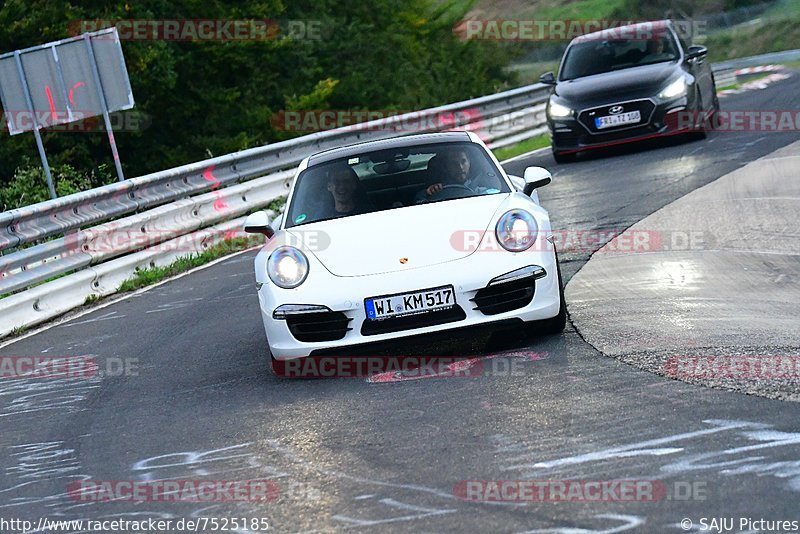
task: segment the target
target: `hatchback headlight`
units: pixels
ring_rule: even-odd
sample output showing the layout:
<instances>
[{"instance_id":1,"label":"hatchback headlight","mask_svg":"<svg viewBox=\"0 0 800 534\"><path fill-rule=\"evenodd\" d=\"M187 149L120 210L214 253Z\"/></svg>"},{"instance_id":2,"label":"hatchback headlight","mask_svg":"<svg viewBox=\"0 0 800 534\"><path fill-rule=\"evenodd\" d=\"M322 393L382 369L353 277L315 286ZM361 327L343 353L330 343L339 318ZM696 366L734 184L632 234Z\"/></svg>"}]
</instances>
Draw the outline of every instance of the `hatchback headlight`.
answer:
<instances>
[{"instance_id":1,"label":"hatchback headlight","mask_svg":"<svg viewBox=\"0 0 800 534\"><path fill-rule=\"evenodd\" d=\"M309 271L309 264L307 258L302 251L294 247L288 246L283 246L276 249L270 256L267 263L267 269L269 277L277 286L287 289L291 289L300 286L305 280Z\"/></svg>"},{"instance_id":2,"label":"hatchback headlight","mask_svg":"<svg viewBox=\"0 0 800 534\"><path fill-rule=\"evenodd\" d=\"M687 90L685 78L681 77L676 80L665 87L658 95L659 98L666 99L674 98L680 96L685 95Z\"/></svg>"},{"instance_id":3,"label":"hatchback headlight","mask_svg":"<svg viewBox=\"0 0 800 534\"><path fill-rule=\"evenodd\" d=\"M526 250L532 246L536 240L538 231L538 226L535 219L531 214L524 210L519 209L515 209L507 212L501 216L496 225L496 236L498 241L503 248L512 252L520 252Z\"/></svg>"},{"instance_id":4,"label":"hatchback headlight","mask_svg":"<svg viewBox=\"0 0 800 534\"><path fill-rule=\"evenodd\" d=\"M547 111L551 118L561 118L571 116L573 112L573 110L563 105L559 104L555 102L551 99L548 106Z\"/></svg>"}]
</instances>

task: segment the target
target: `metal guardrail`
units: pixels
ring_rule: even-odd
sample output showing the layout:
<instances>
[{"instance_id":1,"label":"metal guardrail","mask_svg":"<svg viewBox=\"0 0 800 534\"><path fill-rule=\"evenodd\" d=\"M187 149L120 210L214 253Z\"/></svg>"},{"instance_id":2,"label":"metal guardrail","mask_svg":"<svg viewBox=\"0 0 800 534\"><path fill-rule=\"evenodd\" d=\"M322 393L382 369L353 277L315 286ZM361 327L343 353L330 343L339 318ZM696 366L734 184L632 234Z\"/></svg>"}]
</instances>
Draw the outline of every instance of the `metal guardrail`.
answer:
<instances>
[{"instance_id":1,"label":"metal guardrail","mask_svg":"<svg viewBox=\"0 0 800 534\"><path fill-rule=\"evenodd\" d=\"M536 84L505 92L413 113L405 114L352 126L320 132L281 142L218 157L136 178L2 213L0 217L0 251L89 225L232 184L295 166L305 157L321 150L364 141L385 138L407 132L409 123L419 124L414 130L422 133L440 130L441 126L428 121L452 113L457 120L451 126L458 127L477 122L484 122L543 101L547 98L547 86Z\"/></svg>"},{"instance_id":2,"label":"metal guardrail","mask_svg":"<svg viewBox=\"0 0 800 534\"><path fill-rule=\"evenodd\" d=\"M268 203L288 191L294 167L306 156L329 148L408 133L410 123L417 134L458 127L475 131L492 147L505 146L546 131L544 108L551 86L535 84L500 93L420 111L316 133L294 139L213 158L13 210L0 214L0 252L6 251L0 258L0 294L19 292L0 300L0 314L10 318L18 311L20 319L0 327L0 336L7 334L13 327L40 322L81 304L90 295L102 296L116 291L107 280L121 281L130 276L135 268L163 263L176 257L177 242L182 237L201 243L188 251L201 251L219 238L208 234L207 227L232 228L225 220L239 217ZM777 60L775 53L713 66L718 85L738 68ZM98 239L112 233L123 237L110 248L98 246ZM56 239L23 249L12 250L18 246L64 234ZM779 58L800 58L799 50L779 54ZM74 273L42 286L32 286L66 273ZM52 295L52 291L75 292L74 297ZM60 303L56 307L43 304L55 299ZM138 262L137 258L147 258L147 263Z\"/></svg>"}]
</instances>

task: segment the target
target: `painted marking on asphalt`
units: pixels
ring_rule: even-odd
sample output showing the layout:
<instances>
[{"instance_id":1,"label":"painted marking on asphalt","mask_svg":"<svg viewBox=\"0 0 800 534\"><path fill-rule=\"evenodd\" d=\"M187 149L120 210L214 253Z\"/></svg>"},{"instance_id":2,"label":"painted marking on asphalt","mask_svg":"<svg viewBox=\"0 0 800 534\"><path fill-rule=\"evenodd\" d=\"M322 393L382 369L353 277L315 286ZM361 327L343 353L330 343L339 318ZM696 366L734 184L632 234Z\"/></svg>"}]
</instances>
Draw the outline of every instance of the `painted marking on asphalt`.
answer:
<instances>
[{"instance_id":1,"label":"painted marking on asphalt","mask_svg":"<svg viewBox=\"0 0 800 534\"><path fill-rule=\"evenodd\" d=\"M662 473L673 475L703 471L713 471L722 476L737 476L749 474L760 476L771 476L786 482L787 490L800 492L800 459L776 460L765 455L753 456L753 452L762 453L772 449L789 447L800 452L800 432L785 432L774 429L771 425L747 421L710 419L702 422L711 426L711 428L642 441L618 447L546 461L538 461L531 463L514 463L541 456L540 452L531 452L505 460L511 464L500 469L504 471L525 471L524 476L539 476L544 473L556 471L581 465L603 464L603 472L607 472L607 462L616 460L647 457L665 457L664 464L657 469ZM724 449L707 452L694 452L690 440L723 433L729 436L722 442L734 445ZM663 445L678 445L664 448Z\"/></svg>"},{"instance_id":2,"label":"painted marking on asphalt","mask_svg":"<svg viewBox=\"0 0 800 534\"><path fill-rule=\"evenodd\" d=\"M156 470L173 468L182 471L188 470L199 476L208 476L212 474L230 472L231 468L219 471L208 471L209 464L216 464L233 460L248 465L243 459L251 457L253 453L245 452L232 452L250 447L251 443L244 443L223 448L205 451L194 451L170 453L147 458L134 463L132 467L132 471L145 471L139 474L142 481L152 481ZM160 475L158 480L165 479Z\"/></svg>"},{"instance_id":3,"label":"painted marking on asphalt","mask_svg":"<svg viewBox=\"0 0 800 534\"><path fill-rule=\"evenodd\" d=\"M610 534L628 531L642 526L646 523L645 519L639 516L632 515L612 514L597 514L591 517L602 519L609 519L613 521L621 521L621 525L616 526L601 530L579 528L575 527L568 527L564 526L541 529L528 530L520 534Z\"/></svg>"},{"instance_id":4,"label":"painted marking on asphalt","mask_svg":"<svg viewBox=\"0 0 800 534\"><path fill-rule=\"evenodd\" d=\"M126 317L126 315L118 315L117 311L114 311L101 315L96 318L59 325L59 328L65 328L74 326L79 325L105 321L111 320L115 320L120 319Z\"/></svg>"},{"instance_id":5,"label":"painted marking on asphalt","mask_svg":"<svg viewBox=\"0 0 800 534\"><path fill-rule=\"evenodd\" d=\"M6 417L48 411L59 411L63 415L83 411L82 403L93 390L100 387L101 377L96 374L91 376L72 377L53 379L47 379L36 377L5 378L0 380L0 417Z\"/></svg>"},{"instance_id":6,"label":"painted marking on asphalt","mask_svg":"<svg viewBox=\"0 0 800 534\"><path fill-rule=\"evenodd\" d=\"M416 512L416 513L380 519L359 519L339 514L333 515L332 519L346 523L352 527L363 527L414 520L456 512L458 510L452 509L448 509L430 508L408 504L389 498L382 498L378 502L390 508Z\"/></svg>"},{"instance_id":7,"label":"painted marking on asphalt","mask_svg":"<svg viewBox=\"0 0 800 534\"><path fill-rule=\"evenodd\" d=\"M160 304L159 304L156 309L149 310L145 312L145 314L156 313L181 309L192 306L192 305L204 299L200 297L195 298L187 299Z\"/></svg>"},{"instance_id":8,"label":"painted marking on asphalt","mask_svg":"<svg viewBox=\"0 0 800 534\"><path fill-rule=\"evenodd\" d=\"M69 481L91 478L81 472L82 468L73 448L66 448L64 441L51 441L8 446L8 457L17 464L5 469L7 474L3 482L17 483L9 487L0 489L0 495L8 492L11 498L0 504L0 508L12 508L39 504L49 508L48 512L61 513L69 508L70 500L66 491L48 495L47 493L54 480L64 480L64 489Z\"/></svg>"}]
</instances>

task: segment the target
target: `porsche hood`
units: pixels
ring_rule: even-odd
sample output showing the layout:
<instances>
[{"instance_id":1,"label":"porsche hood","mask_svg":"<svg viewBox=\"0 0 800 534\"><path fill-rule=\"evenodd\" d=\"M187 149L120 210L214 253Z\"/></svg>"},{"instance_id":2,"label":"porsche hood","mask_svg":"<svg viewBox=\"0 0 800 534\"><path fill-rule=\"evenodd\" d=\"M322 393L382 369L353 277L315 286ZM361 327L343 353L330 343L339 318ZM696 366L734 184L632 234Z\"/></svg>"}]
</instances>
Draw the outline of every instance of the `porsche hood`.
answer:
<instances>
[{"instance_id":1,"label":"porsche hood","mask_svg":"<svg viewBox=\"0 0 800 534\"><path fill-rule=\"evenodd\" d=\"M481 196L399 208L294 227L284 230L296 241L304 244L303 251L313 254L334 276L353 277L399 271L412 271L419 268L461 259L473 253L486 231L493 231L492 223L501 205L510 197L508 193Z\"/></svg>"}]
</instances>

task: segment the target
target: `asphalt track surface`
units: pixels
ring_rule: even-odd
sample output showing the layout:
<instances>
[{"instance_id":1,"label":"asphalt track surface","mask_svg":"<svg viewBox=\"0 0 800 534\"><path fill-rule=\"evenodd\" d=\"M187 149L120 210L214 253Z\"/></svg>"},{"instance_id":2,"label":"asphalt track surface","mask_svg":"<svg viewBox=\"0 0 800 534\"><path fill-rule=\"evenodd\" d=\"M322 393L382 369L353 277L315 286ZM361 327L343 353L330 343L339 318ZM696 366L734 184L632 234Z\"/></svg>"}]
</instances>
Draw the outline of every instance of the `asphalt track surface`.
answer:
<instances>
[{"instance_id":1,"label":"asphalt track surface","mask_svg":"<svg viewBox=\"0 0 800 534\"><path fill-rule=\"evenodd\" d=\"M701 518L752 519L797 520L800 491L800 405L703 388L651 375L599 354L568 325L565 334L534 340L516 356L481 360L485 373L472 378L434 378L374 384L363 379L285 380L269 375L249 252L54 327L0 349L0 355L94 356L103 370L109 361L136 361L138 367L125 375L60 380L0 379L0 519L125 519L211 517L267 518L271 531L440 532L680 532L683 519L691 519L697 532ZM797 139L797 133L714 132L705 141L657 143L598 154L559 167L545 151L506 166L516 174L529 164L551 168L555 182L540 192L557 228L621 230L696 188ZM281 488L278 502L79 502L67 495L68 484L87 479L98 481L173 479L233 480L270 479ZM544 502L524 503L467 502L454 495L454 486L465 480L564 480L604 481L626 479L656 481L668 494L657 501ZM800 109L800 74L766 89L724 98L724 109ZM483 340L463 338L455 342L426 346L427 354L455 355L482 347ZM564 252L560 257L566 282L588 260L592 250ZM518 362L514 373L502 373L492 362Z\"/></svg>"}]
</instances>

